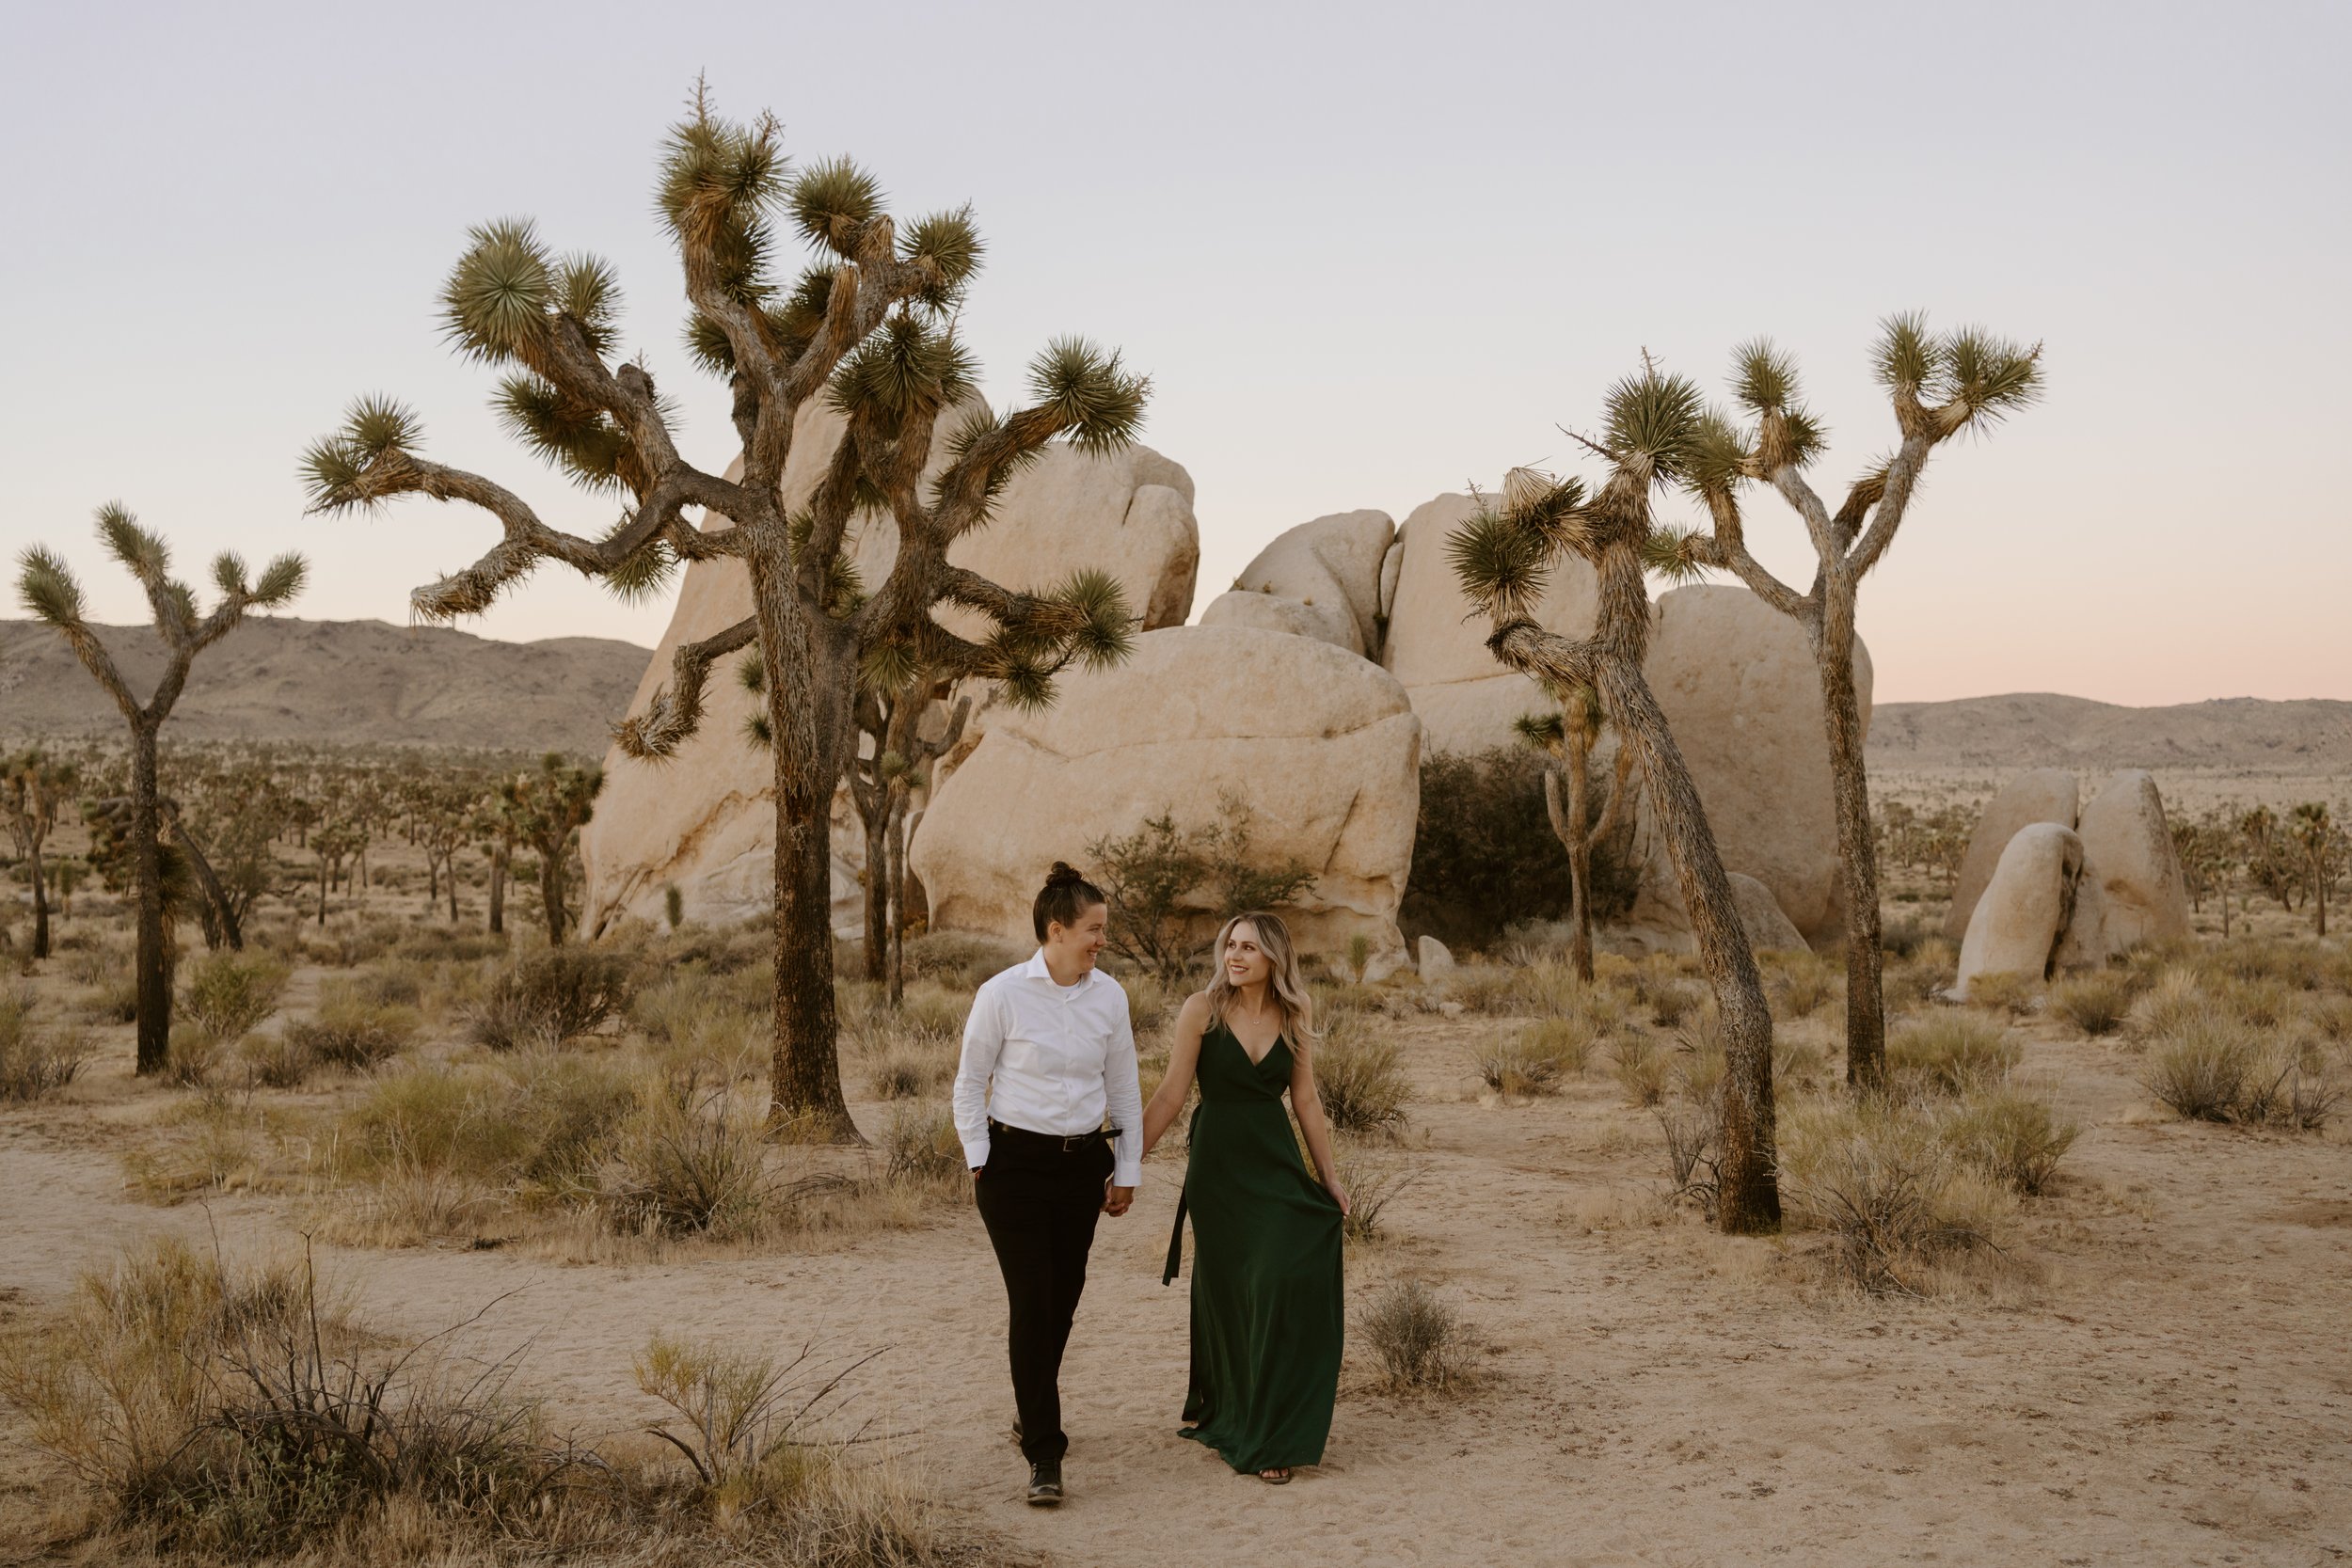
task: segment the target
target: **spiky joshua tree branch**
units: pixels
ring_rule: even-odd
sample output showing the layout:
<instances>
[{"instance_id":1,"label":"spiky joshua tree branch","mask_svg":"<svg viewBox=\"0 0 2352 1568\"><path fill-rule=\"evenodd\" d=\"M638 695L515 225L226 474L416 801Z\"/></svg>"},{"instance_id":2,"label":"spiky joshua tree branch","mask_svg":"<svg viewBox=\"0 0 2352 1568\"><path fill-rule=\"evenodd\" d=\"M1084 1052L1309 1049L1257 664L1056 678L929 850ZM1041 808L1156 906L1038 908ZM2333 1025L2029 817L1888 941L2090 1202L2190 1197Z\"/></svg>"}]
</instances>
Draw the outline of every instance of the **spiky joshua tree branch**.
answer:
<instances>
[{"instance_id":1,"label":"spiky joshua tree branch","mask_svg":"<svg viewBox=\"0 0 2352 1568\"><path fill-rule=\"evenodd\" d=\"M1986 429L2038 399L2042 388L2040 344L2027 348L1972 328L1938 336L1915 312L1888 319L1872 356L1874 372L1890 396L1899 439L1893 453L1866 468L1833 513L1804 475L1825 443L1824 426L1804 407L1794 360L1766 340L1756 340L1735 351L1732 389L1747 422L1710 409L1704 418L1684 483L1708 508L1712 534L1687 542L1690 560L1731 572L1761 598L1803 626L1818 664L1832 765L1846 922L1848 1081L1856 1087L1876 1088L1884 1082L1884 1020L1879 891L1859 704L1853 671L1856 604L1860 580L1882 560L1904 519L1928 459L1938 446L1967 431ZM1803 522L1817 558L1815 579L1802 594L1760 565L1745 545L1741 495L1759 483L1775 491Z\"/></svg>"},{"instance_id":2,"label":"spiky joshua tree branch","mask_svg":"<svg viewBox=\"0 0 2352 1568\"><path fill-rule=\"evenodd\" d=\"M503 370L495 403L511 432L579 484L620 501L614 526L596 540L552 529L508 488L423 457L419 420L397 404L367 398L304 458L314 511L345 512L412 495L469 504L497 521L500 540L473 565L414 591L412 609L426 621L476 613L542 562L567 564L628 596L657 589L682 561L740 558L751 578L753 615L675 654L669 684L614 733L623 753L653 762L670 757L699 729L711 663L738 649L757 649L776 784L776 974L772 1123L807 1136L855 1138L838 1083L829 920L829 805L852 741L852 700L861 685L900 689L914 673L993 678L1019 704L1051 701L1056 670L1123 657L1133 620L1110 578L1083 573L1043 592L1016 592L946 563L948 546L985 522L1009 479L1057 439L1095 451L1125 444L1139 427L1149 386L1111 354L1077 339L1053 342L1031 367L1029 405L994 417L974 406L975 364L956 335L955 315L984 250L968 208L897 225L873 177L845 159L792 168L772 116L740 125L716 116L700 87L660 157L657 207L678 252L691 310L686 347L700 367L728 381L743 470L733 482L686 462L671 435L672 411L643 359L619 359L618 283L601 259L551 253L528 221L504 220L476 228L442 291L442 325L460 354ZM780 493L801 408L820 396L841 410L848 427L805 504L787 513ZM848 555L857 515L880 512L897 523L898 554L880 583L861 583ZM954 635L931 614L942 603L977 610L991 629L974 640ZM787 236L806 243L817 259L787 284L774 256Z\"/></svg>"}]
</instances>

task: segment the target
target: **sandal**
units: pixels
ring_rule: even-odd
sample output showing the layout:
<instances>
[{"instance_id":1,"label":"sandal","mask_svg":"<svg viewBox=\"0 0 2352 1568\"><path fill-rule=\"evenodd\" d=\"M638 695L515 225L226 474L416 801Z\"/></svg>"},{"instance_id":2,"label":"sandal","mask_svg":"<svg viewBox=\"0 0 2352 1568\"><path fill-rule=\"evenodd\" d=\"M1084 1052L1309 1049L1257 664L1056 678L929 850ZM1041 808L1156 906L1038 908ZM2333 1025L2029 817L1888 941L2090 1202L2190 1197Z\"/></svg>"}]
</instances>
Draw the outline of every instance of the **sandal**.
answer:
<instances>
[{"instance_id":1,"label":"sandal","mask_svg":"<svg viewBox=\"0 0 2352 1568\"><path fill-rule=\"evenodd\" d=\"M1287 1466L1258 1471L1258 1479L1270 1485L1278 1485L1288 1484L1292 1479L1292 1472Z\"/></svg>"}]
</instances>

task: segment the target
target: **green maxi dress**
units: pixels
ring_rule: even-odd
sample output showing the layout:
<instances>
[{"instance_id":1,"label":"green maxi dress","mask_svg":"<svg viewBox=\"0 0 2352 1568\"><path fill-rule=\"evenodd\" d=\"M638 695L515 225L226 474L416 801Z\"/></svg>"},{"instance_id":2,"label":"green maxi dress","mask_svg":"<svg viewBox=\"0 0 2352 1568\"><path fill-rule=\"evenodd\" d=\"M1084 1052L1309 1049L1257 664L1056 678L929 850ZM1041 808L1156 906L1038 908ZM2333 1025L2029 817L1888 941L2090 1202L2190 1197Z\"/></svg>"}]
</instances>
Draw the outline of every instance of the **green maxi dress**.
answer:
<instances>
[{"instance_id":1,"label":"green maxi dress","mask_svg":"<svg viewBox=\"0 0 2352 1568\"><path fill-rule=\"evenodd\" d=\"M1196 1073L1202 1100L1192 1122L1188 1167L1163 1282L1171 1282L1179 1267L1185 1213L1192 1215L1196 1248L1191 1287L1190 1372L1183 1434L1214 1449L1237 1473L1319 1464L1329 1431L1343 1345L1342 1212L1337 1202L1311 1174L1294 1136L1283 1099L1295 1066L1288 1041L1280 1038L1254 1065L1236 1037L1220 1023L1204 1034Z\"/></svg>"}]
</instances>

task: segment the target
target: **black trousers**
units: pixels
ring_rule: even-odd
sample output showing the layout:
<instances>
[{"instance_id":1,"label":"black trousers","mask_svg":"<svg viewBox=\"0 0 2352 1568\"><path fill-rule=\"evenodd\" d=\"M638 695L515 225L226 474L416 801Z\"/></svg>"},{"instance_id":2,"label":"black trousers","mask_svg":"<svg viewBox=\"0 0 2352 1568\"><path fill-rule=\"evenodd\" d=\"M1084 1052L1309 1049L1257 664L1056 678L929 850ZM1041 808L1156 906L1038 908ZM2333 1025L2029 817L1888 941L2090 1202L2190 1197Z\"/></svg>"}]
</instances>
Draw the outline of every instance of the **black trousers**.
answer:
<instances>
[{"instance_id":1,"label":"black trousers","mask_svg":"<svg viewBox=\"0 0 2352 1568\"><path fill-rule=\"evenodd\" d=\"M1000 1132L992 1137L989 1160L976 1184L977 1205L998 1259L1009 1304L1009 1354L1024 1455L1031 1463L1060 1460L1069 1444L1061 1426L1058 1372L1085 1281L1088 1257L1114 1164L1108 1140L1097 1139L1073 1150Z\"/></svg>"}]
</instances>

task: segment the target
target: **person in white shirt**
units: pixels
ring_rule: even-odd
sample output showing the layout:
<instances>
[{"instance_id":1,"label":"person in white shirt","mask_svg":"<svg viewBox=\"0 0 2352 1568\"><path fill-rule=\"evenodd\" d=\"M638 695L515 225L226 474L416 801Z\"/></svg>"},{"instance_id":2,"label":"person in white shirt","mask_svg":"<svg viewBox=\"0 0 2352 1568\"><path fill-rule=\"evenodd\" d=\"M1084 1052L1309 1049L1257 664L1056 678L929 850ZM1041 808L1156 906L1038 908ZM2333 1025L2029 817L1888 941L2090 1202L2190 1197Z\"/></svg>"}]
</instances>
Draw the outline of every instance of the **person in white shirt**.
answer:
<instances>
[{"instance_id":1,"label":"person in white shirt","mask_svg":"<svg viewBox=\"0 0 2352 1568\"><path fill-rule=\"evenodd\" d=\"M974 1177L977 1204L1000 1265L1009 1303L1009 1349L1022 1452L1030 1466L1027 1500L1033 1505L1057 1505L1063 1497L1062 1462L1069 1443L1061 1427L1058 1371L1084 1284L1088 1258L1099 1215L1127 1213L1141 1174L1142 1108L1129 1004L1120 984L1094 967L1108 931L1106 900L1079 872L1057 861L1032 907L1039 953L985 982L973 998L952 1096L954 1120Z\"/></svg>"}]
</instances>

